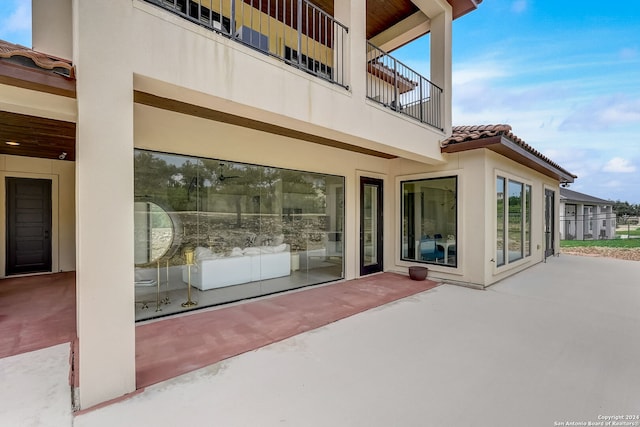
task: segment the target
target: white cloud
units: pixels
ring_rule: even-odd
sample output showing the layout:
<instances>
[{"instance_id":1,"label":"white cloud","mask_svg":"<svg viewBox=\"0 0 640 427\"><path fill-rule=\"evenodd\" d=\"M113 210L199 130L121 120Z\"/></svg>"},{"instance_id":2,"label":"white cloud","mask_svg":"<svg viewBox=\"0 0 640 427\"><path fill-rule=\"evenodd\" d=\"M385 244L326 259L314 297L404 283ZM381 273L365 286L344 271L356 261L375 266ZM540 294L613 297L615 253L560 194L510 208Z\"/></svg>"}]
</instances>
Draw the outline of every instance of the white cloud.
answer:
<instances>
[{"instance_id":1,"label":"white cloud","mask_svg":"<svg viewBox=\"0 0 640 427\"><path fill-rule=\"evenodd\" d=\"M583 106L575 111L564 120L559 129L563 131L579 130L594 131L602 131L607 130L614 126L620 125L640 123L640 100L636 99L630 99L626 96L622 95L596 98L587 105Z\"/></svg>"},{"instance_id":2,"label":"white cloud","mask_svg":"<svg viewBox=\"0 0 640 427\"><path fill-rule=\"evenodd\" d=\"M611 180L604 182L602 185L602 187L607 188L611 188L616 189L621 188L623 187L623 183L617 180Z\"/></svg>"},{"instance_id":3,"label":"white cloud","mask_svg":"<svg viewBox=\"0 0 640 427\"><path fill-rule=\"evenodd\" d=\"M507 74L505 67L494 63L485 63L483 64L477 64L466 67L465 66L457 67L452 73L452 81L454 85L465 85L469 83L476 84L480 82L495 80L505 77Z\"/></svg>"},{"instance_id":4,"label":"white cloud","mask_svg":"<svg viewBox=\"0 0 640 427\"><path fill-rule=\"evenodd\" d=\"M527 0L517 0L512 3L511 9L514 13L519 14L525 12L528 6L528 4Z\"/></svg>"},{"instance_id":5,"label":"white cloud","mask_svg":"<svg viewBox=\"0 0 640 427\"><path fill-rule=\"evenodd\" d=\"M620 59L625 60L630 60L635 59L638 55L638 50L634 48L624 48L620 50L619 55Z\"/></svg>"},{"instance_id":6,"label":"white cloud","mask_svg":"<svg viewBox=\"0 0 640 427\"><path fill-rule=\"evenodd\" d=\"M620 157L614 157L605 164L602 170L606 172L619 173L632 173L636 171L636 167L628 160Z\"/></svg>"}]
</instances>

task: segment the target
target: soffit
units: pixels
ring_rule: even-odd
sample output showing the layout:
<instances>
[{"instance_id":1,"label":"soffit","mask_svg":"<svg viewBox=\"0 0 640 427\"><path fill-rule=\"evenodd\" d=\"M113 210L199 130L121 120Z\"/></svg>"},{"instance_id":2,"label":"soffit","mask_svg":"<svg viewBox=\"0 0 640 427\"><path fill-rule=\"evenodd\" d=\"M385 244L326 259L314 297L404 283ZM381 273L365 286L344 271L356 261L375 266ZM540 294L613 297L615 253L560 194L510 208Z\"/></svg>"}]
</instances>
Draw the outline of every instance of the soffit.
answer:
<instances>
[{"instance_id":1,"label":"soffit","mask_svg":"<svg viewBox=\"0 0 640 427\"><path fill-rule=\"evenodd\" d=\"M408 18L420 9L410 0L366 0L367 21L366 36L368 40L396 24ZM458 18L476 9L483 0L447 0L452 7L453 19ZM334 17L334 0L313 0L312 2L330 15Z\"/></svg>"},{"instance_id":2,"label":"soffit","mask_svg":"<svg viewBox=\"0 0 640 427\"><path fill-rule=\"evenodd\" d=\"M23 156L51 159L60 159L61 155L65 152L64 160L75 161L75 143L76 127L75 123L15 113L0 110L0 154ZM21 145L7 145L6 142L16 142Z\"/></svg>"},{"instance_id":3,"label":"soffit","mask_svg":"<svg viewBox=\"0 0 640 427\"><path fill-rule=\"evenodd\" d=\"M420 10L411 0L367 0L366 4L367 16L366 38L369 40L394 25L408 18ZM476 9L483 0L447 0L452 7L453 19L458 18ZM333 2L331 0L321 0L317 3L326 3ZM426 34L426 30L424 33L417 35L419 36Z\"/></svg>"}]
</instances>

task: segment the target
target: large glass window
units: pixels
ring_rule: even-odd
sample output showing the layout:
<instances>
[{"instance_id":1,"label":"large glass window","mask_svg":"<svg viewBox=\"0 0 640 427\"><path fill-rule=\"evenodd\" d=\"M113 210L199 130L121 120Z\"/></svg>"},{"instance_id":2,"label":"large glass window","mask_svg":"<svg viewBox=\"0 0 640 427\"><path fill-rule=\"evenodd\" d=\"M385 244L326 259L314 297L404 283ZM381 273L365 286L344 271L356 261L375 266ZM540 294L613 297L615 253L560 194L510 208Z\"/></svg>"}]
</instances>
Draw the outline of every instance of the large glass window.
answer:
<instances>
[{"instance_id":1,"label":"large glass window","mask_svg":"<svg viewBox=\"0 0 640 427\"><path fill-rule=\"evenodd\" d=\"M411 181L405 181L401 183L402 200L402 260L446 265L457 267L457 177L446 177Z\"/></svg>"},{"instance_id":2,"label":"large glass window","mask_svg":"<svg viewBox=\"0 0 640 427\"><path fill-rule=\"evenodd\" d=\"M499 177L498 176L496 184L496 191L497 203L496 207L497 211L497 234L496 249L497 247L496 256L496 262L497 266L502 266L505 262L505 189L505 178Z\"/></svg>"},{"instance_id":3,"label":"large glass window","mask_svg":"<svg viewBox=\"0 0 640 427\"><path fill-rule=\"evenodd\" d=\"M524 231L524 256L526 257L531 255L531 195L532 189L530 185L525 185L525 209L524 216L525 214Z\"/></svg>"},{"instance_id":4,"label":"large glass window","mask_svg":"<svg viewBox=\"0 0 640 427\"><path fill-rule=\"evenodd\" d=\"M498 176L496 182L496 194L497 200L496 209L497 213L496 246L496 265L499 266L516 261L531 255L531 186L517 181Z\"/></svg>"},{"instance_id":5,"label":"large glass window","mask_svg":"<svg viewBox=\"0 0 640 427\"><path fill-rule=\"evenodd\" d=\"M511 262L521 259L523 255L523 184L509 179L508 184L508 257L508 261Z\"/></svg>"},{"instance_id":6,"label":"large glass window","mask_svg":"<svg viewBox=\"0 0 640 427\"><path fill-rule=\"evenodd\" d=\"M140 320L190 309L209 306L343 278L344 177L210 159L136 150L134 163L135 211L136 319Z\"/></svg>"}]
</instances>

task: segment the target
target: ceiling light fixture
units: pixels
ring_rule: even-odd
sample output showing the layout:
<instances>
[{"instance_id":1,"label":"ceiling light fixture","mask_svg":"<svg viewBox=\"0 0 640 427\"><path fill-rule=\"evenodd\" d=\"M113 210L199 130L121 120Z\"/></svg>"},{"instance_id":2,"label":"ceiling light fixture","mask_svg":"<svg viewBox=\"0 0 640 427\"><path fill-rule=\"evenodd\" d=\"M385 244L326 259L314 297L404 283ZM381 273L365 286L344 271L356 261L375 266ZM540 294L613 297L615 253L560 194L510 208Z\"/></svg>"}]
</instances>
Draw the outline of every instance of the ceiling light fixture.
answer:
<instances>
[{"instance_id":1,"label":"ceiling light fixture","mask_svg":"<svg viewBox=\"0 0 640 427\"><path fill-rule=\"evenodd\" d=\"M5 144L11 146L19 146L20 144L19 142L13 141L6 141Z\"/></svg>"}]
</instances>

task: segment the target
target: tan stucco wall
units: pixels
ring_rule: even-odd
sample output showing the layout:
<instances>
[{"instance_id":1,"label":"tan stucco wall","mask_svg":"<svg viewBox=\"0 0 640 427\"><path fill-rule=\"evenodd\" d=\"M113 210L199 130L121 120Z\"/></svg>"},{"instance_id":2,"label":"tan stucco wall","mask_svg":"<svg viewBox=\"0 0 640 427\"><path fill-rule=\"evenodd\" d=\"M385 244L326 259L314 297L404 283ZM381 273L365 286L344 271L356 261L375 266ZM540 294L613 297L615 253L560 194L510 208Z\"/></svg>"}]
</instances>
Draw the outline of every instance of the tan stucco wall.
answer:
<instances>
[{"instance_id":1,"label":"tan stucco wall","mask_svg":"<svg viewBox=\"0 0 640 427\"><path fill-rule=\"evenodd\" d=\"M52 272L69 271L75 270L75 176L74 163L67 161L40 159L6 155L0 155L0 206L6 206L6 177L13 177L43 179L48 179L52 181ZM3 225L0 229L0 276L5 277L6 249L6 209L0 209L0 221Z\"/></svg>"},{"instance_id":2,"label":"tan stucco wall","mask_svg":"<svg viewBox=\"0 0 640 427\"><path fill-rule=\"evenodd\" d=\"M519 164L491 151L486 151L487 167L486 171L487 185L487 191L491 196L486 199L495 204L495 183L497 175L504 176L511 178L532 186L531 237L531 256L503 267L496 267L494 263L488 265L485 278L485 285L489 285L538 263L544 261L544 223L545 201L545 189L555 190L555 210L554 215L556 227L556 235L558 237L559 211L559 181L555 180ZM496 252L495 234L496 226L495 208L493 206L485 224L487 228L487 255L493 258ZM559 253L559 240L556 236L555 242L555 253Z\"/></svg>"},{"instance_id":3,"label":"tan stucco wall","mask_svg":"<svg viewBox=\"0 0 640 427\"><path fill-rule=\"evenodd\" d=\"M72 30L72 0L32 0L32 46L34 50L65 59L71 59L73 55Z\"/></svg>"},{"instance_id":4,"label":"tan stucco wall","mask_svg":"<svg viewBox=\"0 0 640 427\"><path fill-rule=\"evenodd\" d=\"M0 110L46 118L71 122L76 122L76 103L75 99L21 88L4 84L0 84Z\"/></svg>"},{"instance_id":5,"label":"tan stucco wall","mask_svg":"<svg viewBox=\"0 0 640 427\"><path fill-rule=\"evenodd\" d=\"M396 182L395 187L399 188L401 181L416 179L450 176L458 176L458 268L453 268L429 264L430 276L439 279L482 287L488 286L502 279L542 261L544 254L544 192L546 188L556 191L555 217L558 225L559 200L558 195L559 182L493 152L488 150L481 149L446 155L447 163L440 167L426 165L404 159L395 160L389 172ZM495 181L498 174L518 180L532 186L532 255L505 267L496 268L494 260L496 252L496 198ZM411 263L400 261L400 195L396 195L395 207L391 213L394 229L394 253L388 264L390 269L404 272ZM556 253L559 253L559 242L556 238Z\"/></svg>"}]
</instances>

